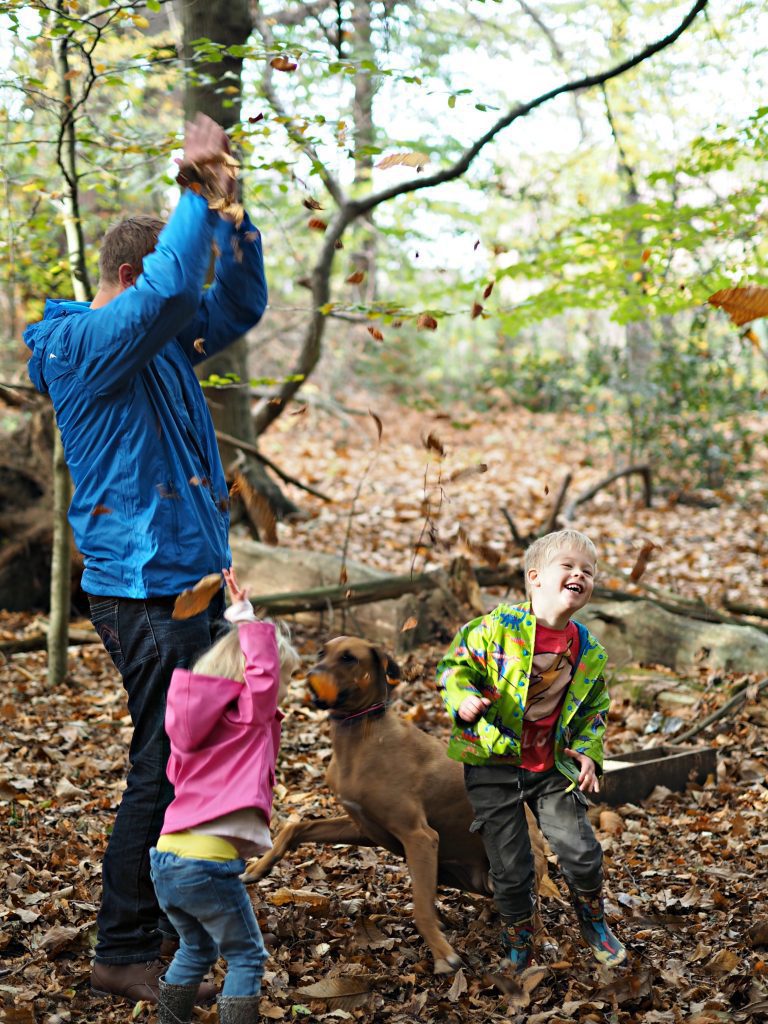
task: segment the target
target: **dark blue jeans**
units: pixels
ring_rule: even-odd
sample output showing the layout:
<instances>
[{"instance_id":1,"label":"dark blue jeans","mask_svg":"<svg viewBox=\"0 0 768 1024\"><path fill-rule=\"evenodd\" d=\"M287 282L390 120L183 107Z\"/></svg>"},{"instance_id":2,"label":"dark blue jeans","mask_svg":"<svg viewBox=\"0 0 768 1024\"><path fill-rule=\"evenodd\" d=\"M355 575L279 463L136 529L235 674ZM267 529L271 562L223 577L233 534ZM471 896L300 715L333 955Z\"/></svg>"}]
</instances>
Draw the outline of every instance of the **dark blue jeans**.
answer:
<instances>
[{"instance_id":1,"label":"dark blue jeans","mask_svg":"<svg viewBox=\"0 0 768 1024\"><path fill-rule=\"evenodd\" d=\"M160 904L179 934L180 946L164 977L167 985L198 985L220 954L227 962L227 972L222 992L224 997L247 997L259 994L267 956L256 916L246 889L239 876L246 869L243 859L220 862L182 857L152 848L150 853L153 879Z\"/></svg>"},{"instance_id":2,"label":"dark blue jeans","mask_svg":"<svg viewBox=\"0 0 768 1024\"><path fill-rule=\"evenodd\" d=\"M225 629L223 592L214 599L207 611L185 620L172 620L173 598L138 600L89 596L91 620L121 676L134 729L129 752L130 766L126 785L103 860L102 881L102 901L97 920L96 961L108 964L123 964L155 959L159 953L162 933L174 934L174 930L161 914L150 876L149 851L158 839L166 809L174 794L165 772L170 751L164 728L166 696L174 667L186 667Z\"/></svg>"}]
</instances>

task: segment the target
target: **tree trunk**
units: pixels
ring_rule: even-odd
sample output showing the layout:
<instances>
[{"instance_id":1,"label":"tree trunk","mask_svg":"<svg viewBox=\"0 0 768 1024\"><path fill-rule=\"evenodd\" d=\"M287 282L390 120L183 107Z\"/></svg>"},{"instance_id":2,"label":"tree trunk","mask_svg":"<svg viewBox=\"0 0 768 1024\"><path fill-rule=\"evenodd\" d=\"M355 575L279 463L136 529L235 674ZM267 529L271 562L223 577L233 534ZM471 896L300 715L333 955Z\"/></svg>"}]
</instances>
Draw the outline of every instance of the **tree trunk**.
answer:
<instances>
[{"instance_id":1,"label":"tree trunk","mask_svg":"<svg viewBox=\"0 0 768 1024\"><path fill-rule=\"evenodd\" d=\"M188 79L185 95L185 116L190 121L198 111L209 116L227 130L240 122L242 60L225 54L219 63L194 62L193 40L206 38L226 47L246 44L251 32L252 20L248 0L209 0L205 4L183 0L181 7L185 59L194 70ZM206 396L217 431L240 439L253 446L256 442L249 390L245 383L250 379L246 339L241 338L223 352L203 363L198 372L202 380L213 374L224 376L232 372L244 386L215 390L208 389ZM277 518L285 518L298 512L297 506L286 497L258 460L246 454L239 469L253 488L267 498ZM237 457L237 448L227 443L219 443L222 461L227 473ZM223 92L225 86L237 86L237 94Z\"/></svg>"}]
</instances>

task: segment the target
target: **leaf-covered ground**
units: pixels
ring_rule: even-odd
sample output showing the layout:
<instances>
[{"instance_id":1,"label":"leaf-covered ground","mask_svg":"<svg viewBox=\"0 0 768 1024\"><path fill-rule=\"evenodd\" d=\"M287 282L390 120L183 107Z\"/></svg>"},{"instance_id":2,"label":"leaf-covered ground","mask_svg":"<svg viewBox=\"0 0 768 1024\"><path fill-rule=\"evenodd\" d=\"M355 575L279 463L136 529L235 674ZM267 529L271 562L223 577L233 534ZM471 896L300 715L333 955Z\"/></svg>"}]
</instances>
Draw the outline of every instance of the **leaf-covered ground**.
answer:
<instances>
[{"instance_id":1,"label":"leaf-covered ground","mask_svg":"<svg viewBox=\"0 0 768 1024\"><path fill-rule=\"evenodd\" d=\"M658 790L641 805L594 808L594 820L606 852L610 916L631 952L629 964L611 973L593 963L581 943L555 866L550 870L560 890L541 899L550 956L516 986L499 979L498 921L491 902L443 889L439 905L450 940L466 960L455 977L434 978L428 954L411 922L409 881L401 861L380 851L308 847L293 854L251 892L272 948L262 1007L265 1020L484 1021L513 1018L537 1024L586 1021L700 1024L768 1019L768 909L766 905L768 784L767 707L753 687L745 704L699 737L719 751L717 775L681 794ZM18 1024L109 1023L153 1018L152 1010L90 997L88 983L101 854L123 782L130 724L117 676L99 644L73 648L69 680L51 691L46 683L44 653L13 654L0 665L0 816L2 835L0 1003L6 1020ZM422 442L433 431L448 450L440 470L446 483L431 560L449 559L461 523L475 545L489 544L511 555L504 506L524 533L541 523L565 470L574 472L573 493L581 493L611 468L596 452L587 466L574 420L519 417L507 427L477 418L462 424L379 408L383 423L381 450L365 473L376 450L376 424L365 417L346 428L314 410L289 418L270 441L269 454L288 470L338 499L332 507L295 493L313 517L280 530L280 542L341 553L349 524L349 557L395 571L408 571L424 519L424 478L437 472ZM765 480L719 496L715 509L663 504L644 511L617 487L578 509L574 524L589 531L605 554L604 569L620 580L647 539L659 544L646 576L653 585L714 601L726 588L731 598L757 604L764 574ZM609 730L611 753L661 742L674 717L697 723L749 679L694 670L683 680L655 667L646 673L626 665L614 681L614 706ZM293 814L332 814L333 802L322 781L330 749L325 716L304 706L298 680L288 699L276 803L276 825ZM430 683L441 644L419 647L409 655L394 709L441 736L447 728ZM34 616L1 613L0 640L40 632ZM308 663L322 638L303 624L295 634ZM481 462L489 471L449 483L450 473Z\"/></svg>"}]
</instances>

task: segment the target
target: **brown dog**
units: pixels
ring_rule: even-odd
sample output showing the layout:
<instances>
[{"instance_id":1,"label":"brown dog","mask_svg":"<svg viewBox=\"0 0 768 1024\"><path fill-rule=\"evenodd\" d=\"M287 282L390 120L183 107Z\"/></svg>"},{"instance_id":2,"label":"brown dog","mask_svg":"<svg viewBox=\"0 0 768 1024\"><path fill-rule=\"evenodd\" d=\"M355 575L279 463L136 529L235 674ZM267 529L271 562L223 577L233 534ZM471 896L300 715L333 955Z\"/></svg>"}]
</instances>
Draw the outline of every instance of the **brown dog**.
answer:
<instances>
[{"instance_id":1,"label":"brown dog","mask_svg":"<svg viewBox=\"0 0 768 1024\"><path fill-rule=\"evenodd\" d=\"M306 680L316 706L330 710L333 753L326 775L328 785L347 812L348 816L304 821L286 825L277 836L272 850L249 865L245 880L250 883L264 877L287 852L305 842L381 846L406 858L413 886L414 923L433 954L435 973L449 973L459 967L462 961L443 935L435 907L437 883L488 896L492 891L487 857L480 836L470 831L474 815L464 787L462 765L448 758L443 743L387 710L390 689L401 676L396 664L365 639L342 636L329 641ZM537 879L547 870L542 848L533 834Z\"/></svg>"}]
</instances>

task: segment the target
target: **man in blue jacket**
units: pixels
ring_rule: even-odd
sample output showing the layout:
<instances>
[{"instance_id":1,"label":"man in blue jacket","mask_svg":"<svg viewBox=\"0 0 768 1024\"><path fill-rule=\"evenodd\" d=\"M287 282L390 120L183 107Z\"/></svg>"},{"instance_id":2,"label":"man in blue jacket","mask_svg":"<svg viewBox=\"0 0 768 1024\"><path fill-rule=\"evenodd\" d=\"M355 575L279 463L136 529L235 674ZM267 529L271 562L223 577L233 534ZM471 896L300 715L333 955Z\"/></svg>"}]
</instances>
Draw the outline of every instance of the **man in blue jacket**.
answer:
<instances>
[{"instance_id":1,"label":"man in blue jacket","mask_svg":"<svg viewBox=\"0 0 768 1024\"><path fill-rule=\"evenodd\" d=\"M75 490L68 517L85 564L81 585L89 597L92 621L122 678L134 727L127 783L103 860L103 892L91 986L97 992L156 1002L162 937L174 931L160 915L149 873L149 849L156 842L172 792L165 774L169 748L163 725L166 694L173 668L186 665L215 638L224 604L221 594L207 611L179 622L171 618L175 597L204 576L230 566L227 488L211 418L192 366L227 346L261 319L267 299L260 238L246 215L239 228L207 205L223 192L234 200L234 184L226 164L229 152L227 136L216 123L200 115L185 131L184 166L207 167L209 189L185 190L167 225L148 217L128 218L107 232L100 253L100 285L92 304L48 300L42 321L28 327L23 338L32 351L28 372L37 389L50 394ZM217 253L214 284L204 290L213 247ZM214 995L210 985L201 997Z\"/></svg>"}]
</instances>

